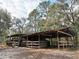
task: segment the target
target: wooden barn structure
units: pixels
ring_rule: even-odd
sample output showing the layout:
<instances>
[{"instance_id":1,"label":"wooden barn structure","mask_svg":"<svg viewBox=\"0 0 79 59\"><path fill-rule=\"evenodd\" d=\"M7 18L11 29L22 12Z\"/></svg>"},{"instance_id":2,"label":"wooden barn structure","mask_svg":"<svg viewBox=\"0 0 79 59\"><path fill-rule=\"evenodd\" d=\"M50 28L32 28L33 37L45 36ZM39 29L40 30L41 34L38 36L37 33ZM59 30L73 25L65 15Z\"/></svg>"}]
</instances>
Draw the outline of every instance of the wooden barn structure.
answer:
<instances>
[{"instance_id":1,"label":"wooden barn structure","mask_svg":"<svg viewBox=\"0 0 79 59\"><path fill-rule=\"evenodd\" d=\"M7 43L7 45L14 46L23 46L31 48L44 48L51 47L55 47L62 48L60 47L64 48L67 47L65 48L72 47L76 47L77 46L76 43L77 45L77 40L75 38L76 33L69 27L68 27L66 28L65 28L57 30L52 30L41 32L31 34L27 35L29 34L16 34L9 36L8 35L8 40L6 41Z\"/></svg>"}]
</instances>

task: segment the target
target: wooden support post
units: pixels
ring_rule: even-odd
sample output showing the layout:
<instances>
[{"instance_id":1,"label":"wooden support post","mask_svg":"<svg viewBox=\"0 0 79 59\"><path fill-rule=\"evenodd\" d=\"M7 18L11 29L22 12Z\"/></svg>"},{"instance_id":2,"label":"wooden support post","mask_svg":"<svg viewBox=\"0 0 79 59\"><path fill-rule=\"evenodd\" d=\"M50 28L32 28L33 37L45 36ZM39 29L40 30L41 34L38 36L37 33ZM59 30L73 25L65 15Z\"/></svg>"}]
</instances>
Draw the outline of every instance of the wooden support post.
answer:
<instances>
[{"instance_id":1,"label":"wooden support post","mask_svg":"<svg viewBox=\"0 0 79 59\"><path fill-rule=\"evenodd\" d=\"M52 38L50 38L50 48L52 45Z\"/></svg>"},{"instance_id":2,"label":"wooden support post","mask_svg":"<svg viewBox=\"0 0 79 59\"><path fill-rule=\"evenodd\" d=\"M66 37L66 48L68 48L68 37Z\"/></svg>"},{"instance_id":3,"label":"wooden support post","mask_svg":"<svg viewBox=\"0 0 79 59\"><path fill-rule=\"evenodd\" d=\"M33 40L32 42L31 40L31 48L33 48L33 43L32 45Z\"/></svg>"},{"instance_id":4,"label":"wooden support post","mask_svg":"<svg viewBox=\"0 0 79 59\"><path fill-rule=\"evenodd\" d=\"M59 36L57 31L57 36L58 46L58 50L60 48L59 43Z\"/></svg>"},{"instance_id":5,"label":"wooden support post","mask_svg":"<svg viewBox=\"0 0 79 59\"><path fill-rule=\"evenodd\" d=\"M11 39L13 40L12 47L14 48L15 45L14 38Z\"/></svg>"},{"instance_id":6,"label":"wooden support post","mask_svg":"<svg viewBox=\"0 0 79 59\"><path fill-rule=\"evenodd\" d=\"M38 48L40 48L40 35L38 35L38 38L39 44Z\"/></svg>"},{"instance_id":7,"label":"wooden support post","mask_svg":"<svg viewBox=\"0 0 79 59\"><path fill-rule=\"evenodd\" d=\"M73 41L74 37L69 37L69 42L70 42L68 46L70 46L70 48L74 48L74 39Z\"/></svg>"},{"instance_id":8,"label":"wooden support post","mask_svg":"<svg viewBox=\"0 0 79 59\"><path fill-rule=\"evenodd\" d=\"M75 43L74 44L75 37L72 37L72 41L73 47L74 49Z\"/></svg>"},{"instance_id":9,"label":"wooden support post","mask_svg":"<svg viewBox=\"0 0 79 59\"><path fill-rule=\"evenodd\" d=\"M65 45L65 41L63 40L62 44L63 44L63 50ZM64 38L63 38L64 39Z\"/></svg>"},{"instance_id":10,"label":"wooden support post","mask_svg":"<svg viewBox=\"0 0 79 59\"><path fill-rule=\"evenodd\" d=\"M77 38L78 40L77 35L76 37L75 35L73 40L75 40L75 47L77 50L78 46L78 42Z\"/></svg>"},{"instance_id":11,"label":"wooden support post","mask_svg":"<svg viewBox=\"0 0 79 59\"><path fill-rule=\"evenodd\" d=\"M21 41L19 38L19 37L17 37L18 43L18 48L21 44L20 40Z\"/></svg>"},{"instance_id":12,"label":"wooden support post","mask_svg":"<svg viewBox=\"0 0 79 59\"><path fill-rule=\"evenodd\" d=\"M11 40L11 36L9 39Z\"/></svg>"},{"instance_id":13,"label":"wooden support post","mask_svg":"<svg viewBox=\"0 0 79 59\"><path fill-rule=\"evenodd\" d=\"M70 49L72 47L72 43L68 43L70 44ZM70 41L72 42L72 37L70 37Z\"/></svg>"},{"instance_id":14,"label":"wooden support post","mask_svg":"<svg viewBox=\"0 0 79 59\"><path fill-rule=\"evenodd\" d=\"M27 43L28 39L28 35L27 37L26 43L26 47L28 47L28 41Z\"/></svg>"}]
</instances>

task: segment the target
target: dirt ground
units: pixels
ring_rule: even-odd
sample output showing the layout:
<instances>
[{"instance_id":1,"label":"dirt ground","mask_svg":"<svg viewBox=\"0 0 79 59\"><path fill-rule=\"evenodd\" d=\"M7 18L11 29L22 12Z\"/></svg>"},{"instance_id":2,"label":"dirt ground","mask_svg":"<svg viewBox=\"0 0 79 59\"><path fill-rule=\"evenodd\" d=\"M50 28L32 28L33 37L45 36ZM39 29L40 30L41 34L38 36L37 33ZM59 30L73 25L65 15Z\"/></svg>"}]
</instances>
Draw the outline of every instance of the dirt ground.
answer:
<instances>
[{"instance_id":1,"label":"dirt ground","mask_svg":"<svg viewBox=\"0 0 79 59\"><path fill-rule=\"evenodd\" d=\"M17 48L9 48L5 49L7 48L3 49L0 49L0 59L79 59L79 51L78 50L76 51L68 51L55 49L36 49L26 48L22 47L24 48L18 47L20 48L15 47Z\"/></svg>"}]
</instances>

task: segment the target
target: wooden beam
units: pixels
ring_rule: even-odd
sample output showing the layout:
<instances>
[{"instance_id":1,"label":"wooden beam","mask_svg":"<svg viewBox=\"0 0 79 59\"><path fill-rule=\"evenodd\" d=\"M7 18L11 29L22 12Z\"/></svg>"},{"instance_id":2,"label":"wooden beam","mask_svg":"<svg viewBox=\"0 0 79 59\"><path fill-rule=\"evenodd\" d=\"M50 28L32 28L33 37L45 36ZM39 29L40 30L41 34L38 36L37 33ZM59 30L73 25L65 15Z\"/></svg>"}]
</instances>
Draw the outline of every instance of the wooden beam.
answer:
<instances>
[{"instance_id":1,"label":"wooden beam","mask_svg":"<svg viewBox=\"0 0 79 59\"><path fill-rule=\"evenodd\" d=\"M60 33L67 34L65 35L72 36L71 34L61 31L57 31Z\"/></svg>"},{"instance_id":2,"label":"wooden beam","mask_svg":"<svg viewBox=\"0 0 79 59\"><path fill-rule=\"evenodd\" d=\"M51 38L52 34L48 35L50 34L42 34L42 36L50 36Z\"/></svg>"}]
</instances>

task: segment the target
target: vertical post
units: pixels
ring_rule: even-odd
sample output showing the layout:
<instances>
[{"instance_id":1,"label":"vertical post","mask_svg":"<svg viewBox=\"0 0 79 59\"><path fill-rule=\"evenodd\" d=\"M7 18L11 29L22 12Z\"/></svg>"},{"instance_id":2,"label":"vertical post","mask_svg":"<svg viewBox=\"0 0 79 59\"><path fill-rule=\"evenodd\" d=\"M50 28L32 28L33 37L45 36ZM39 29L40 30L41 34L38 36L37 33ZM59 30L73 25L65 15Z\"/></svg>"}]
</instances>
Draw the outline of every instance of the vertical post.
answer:
<instances>
[{"instance_id":1,"label":"vertical post","mask_svg":"<svg viewBox=\"0 0 79 59\"><path fill-rule=\"evenodd\" d=\"M10 40L11 40L11 37L7 38Z\"/></svg>"},{"instance_id":2,"label":"vertical post","mask_svg":"<svg viewBox=\"0 0 79 59\"><path fill-rule=\"evenodd\" d=\"M38 35L39 46L38 47L38 48L42 47L40 45L40 35Z\"/></svg>"},{"instance_id":3,"label":"vertical post","mask_svg":"<svg viewBox=\"0 0 79 59\"><path fill-rule=\"evenodd\" d=\"M73 40L75 41L75 47L77 50L78 46L78 42L77 38L78 40L77 35L76 37L75 35Z\"/></svg>"},{"instance_id":4,"label":"vertical post","mask_svg":"<svg viewBox=\"0 0 79 59\"><path fill-rule=\"evenodd\" d=\"M12 45L13 49L15 45L14 39L16 39L12 37L13 42Z\"/></svg>"},{"instance_id":5,"label":"vertical post","mask_svg":"<svg viewBox=\"0 0 79 59\"><path fill-rule=\"evenodd\" d=\"M31 42L31 48L33 48L33 44L32 43L35 41L29 41Z\"/></svg>"},{"instance_id":6,"label":"vertical post","mask_svg":"<svg viewBox=\"0 0 79 59\"><path fill-rule=\"evenodd\" d=\"M26 46L27 48L28 46L28 37L27 35Z\"/></svg>"},{"instance_id":7,"label":"vertical post","mask_svg":"<svg viewBox=\"0 0 79 59\"><path fill-rule=\"evenodd\" d=\"M70 48L74 48L74 39L73 41L74 37L69 37L69 44Z\"/></svg>"},{"instance_id":8,"label":"vertical post","mask_svg":"<svg viewBox=\"0 0 79 59\"><path fill-rule=\"evenodd\" d=\"M68 37L66 37L66 48L68 48Z\"/></svg>"},{"instance_id":9,"label":"vertical post","mask_svg":"<svg viewBox=\"0 0 79 59\"><path fill-rule=\"evenodd\" d=\"M50 48L52 45L52 38L50 38Z\"/></svg>"},{"instance_id":10,"label":"vertical post","mask_svg":"<svg viewBox=\"0 0 79 59\"><path fill-rule=\"evenodd\" d=\"M66 38L63 38L62 42L63 41L63 48L64 50L65 43L66 41L64 39Z\"/></svg>"},{"instance_id":11,"label":"vertical post","mask_svg":"<svg viewBox=\"0 0 79 59\"><path fill-rule=\"evenodd\" d=\"M58 50L60 48L59 45L59 36L57 31L57 36L58 46Z\"/></svg>"},{"instance_id":12,"label":"vertical post","mask_svg":"<svg viewBox=\"0 0 79 59\"><path fill-rule=\"evenodd\" d=\"M70 48L72 48L72 44L74 47L73 43L70 43L73 41L73 37L70 37L70 42L69 40L70 44L69 42L70 46L69 44Z\"/></svg>"},{"instance_id":13,"label":"vertical post","mask_svg":"<svg viewBox=\"0 0 79 59\"><path fill-rule=\"evenodd\" d=\"M19 38L19 37L17 37L18 43L18 48L21 44L20 40L21 41Z\"/></svg>"},{"instance_id":14,"label":"vertical post","mask_svg":"<svg viewBox=\"0 0 79 59\"><path fill-rule=\"evenodd\" d=\"M72 44L74 49L75 47L75 42L74 44L75 37L73 35L72 40Z\"/></svg>"}]
</instances>

